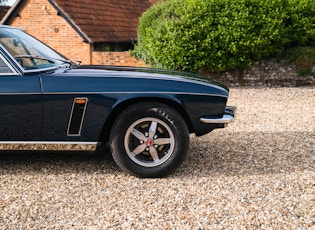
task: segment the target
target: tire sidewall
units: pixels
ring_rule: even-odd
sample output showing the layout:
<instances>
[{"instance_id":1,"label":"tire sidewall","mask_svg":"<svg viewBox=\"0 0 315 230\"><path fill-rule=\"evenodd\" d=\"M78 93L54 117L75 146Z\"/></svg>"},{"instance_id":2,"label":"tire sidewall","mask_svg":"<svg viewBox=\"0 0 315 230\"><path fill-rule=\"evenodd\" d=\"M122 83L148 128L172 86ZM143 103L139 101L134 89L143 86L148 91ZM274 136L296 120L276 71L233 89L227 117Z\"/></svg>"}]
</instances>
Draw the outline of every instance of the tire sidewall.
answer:
<instances>
[{"instance_id":1,"label":"tire sidewall","mask_svg":"<svg viewBox=\"0 0 315 230\"><path fill-rule=\"evenodd\" d=\"M181 116L173 109L161 103L140 103L126 109L119 115L114 123L111 131L110 142L113 157L117 164L125 171L139 177L162 177L167 175L177 169L184 159L189 145L189 136L187 127ZM142 166L133 161L128 155L125 149L124 140L126 133L130 126L136 121L143 118L156 118L166 123L170 128L174 136L174 149L170 157L162 164L152 167L148 167Z\"/></svg>"}]
</instances>

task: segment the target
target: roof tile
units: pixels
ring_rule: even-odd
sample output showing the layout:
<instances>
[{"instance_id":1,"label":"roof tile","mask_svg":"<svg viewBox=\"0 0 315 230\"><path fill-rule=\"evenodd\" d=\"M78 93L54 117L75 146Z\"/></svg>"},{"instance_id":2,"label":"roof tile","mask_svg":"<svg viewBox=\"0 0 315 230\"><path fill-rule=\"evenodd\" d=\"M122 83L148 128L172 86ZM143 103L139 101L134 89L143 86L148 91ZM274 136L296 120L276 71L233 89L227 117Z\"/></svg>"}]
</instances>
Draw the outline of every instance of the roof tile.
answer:
<instances>
[{"instance_id":1,"label":"roof tile","mask_svg":"<svg viewBox=\"0 0 315 230\"><path fill-rule=\"evenodd\" d=\"M143 12L147 10L151 5L160 0L104 0L100 1L90 0L83 0L79 1L75 0L54 0L53 2L63 11L76 27L77 27L87 36L91 43L98 42L122 42L136 40L137 32L138 21Z\"/></svg>"}]
</instances>

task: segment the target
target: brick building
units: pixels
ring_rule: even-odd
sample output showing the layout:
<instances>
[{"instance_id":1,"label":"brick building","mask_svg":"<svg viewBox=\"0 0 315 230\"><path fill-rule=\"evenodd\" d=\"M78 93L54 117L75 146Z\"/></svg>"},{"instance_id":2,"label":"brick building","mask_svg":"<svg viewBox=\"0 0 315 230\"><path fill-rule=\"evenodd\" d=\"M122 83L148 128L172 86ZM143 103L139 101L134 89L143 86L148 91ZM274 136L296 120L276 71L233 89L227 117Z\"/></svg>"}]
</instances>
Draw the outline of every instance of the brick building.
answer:
<instances>
[{"instance_id":1,"label":"brick building","mask_svg":"<svg viewBox=\"0 0 315 230\"><path fill-rule=\"evenodd\" d=\"M81 60L83 64L101 64L108 65L143 66L144 63L130 56L128 50L132 48L137 36L137 28L138 20L142 13L158 0L104 0L100 1L90 0L17 0L2 19L0 23L22 28L32 35L50 46L72 60Z\"/></svg>"}]
</instances>

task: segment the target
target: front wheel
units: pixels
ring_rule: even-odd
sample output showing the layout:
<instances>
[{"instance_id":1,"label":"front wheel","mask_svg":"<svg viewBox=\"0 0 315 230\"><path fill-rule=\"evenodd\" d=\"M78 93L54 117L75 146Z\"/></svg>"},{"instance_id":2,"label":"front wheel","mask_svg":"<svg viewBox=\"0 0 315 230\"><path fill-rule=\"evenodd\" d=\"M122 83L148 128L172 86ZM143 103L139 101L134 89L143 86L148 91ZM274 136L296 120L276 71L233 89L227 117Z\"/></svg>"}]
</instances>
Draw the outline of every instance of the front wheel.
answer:
<instances>
[{"instance_id":1,"label":"front wheel","mask_svg":"<svg viewBox=\"0 0 315 230\"><path fill-rule=\"evenodd\" d=\"M166 105L161 103L144 103L146 102L132 105L123 111L117 118L112 127L110 138L110 144L113 157L117 164L125 171L139 177L162 177L171 173L179 167L186 155L189 143L189 133L186 123L177 111Z\"/></svg>"}]
</instances>

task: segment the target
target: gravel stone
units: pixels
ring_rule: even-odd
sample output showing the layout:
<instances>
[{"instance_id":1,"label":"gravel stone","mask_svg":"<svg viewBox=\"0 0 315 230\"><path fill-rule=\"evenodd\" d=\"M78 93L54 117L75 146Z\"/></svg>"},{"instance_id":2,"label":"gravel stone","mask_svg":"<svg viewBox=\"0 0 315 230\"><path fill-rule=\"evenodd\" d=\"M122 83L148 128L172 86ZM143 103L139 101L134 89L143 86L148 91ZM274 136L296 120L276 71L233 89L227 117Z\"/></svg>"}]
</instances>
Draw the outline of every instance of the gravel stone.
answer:
<instances>
[{"instance_id":1,"label":"gravel stone","mask_svg":"<svg viewBox=\"0 0 315 230\"><path fill-rule=\"evenodd\" d=\"M192 136L188 155L182 166L171 176L161 179L140 179L124 173L119 169L108 154L97 154L90 151L92 146L48 146L51 152L36 150L48 147L35 145L32 149L22 145L0 146L0 174L0 229L196 229L315 229L315 92L314 88L260 88L250 89L232 88L228 104L238 106L236 121L225 128L200 137ZM65 148L69 150L82 150L80 151L57 151ZM27 149L22 152L19 148Z\"/></svg>"}]
</instances>

